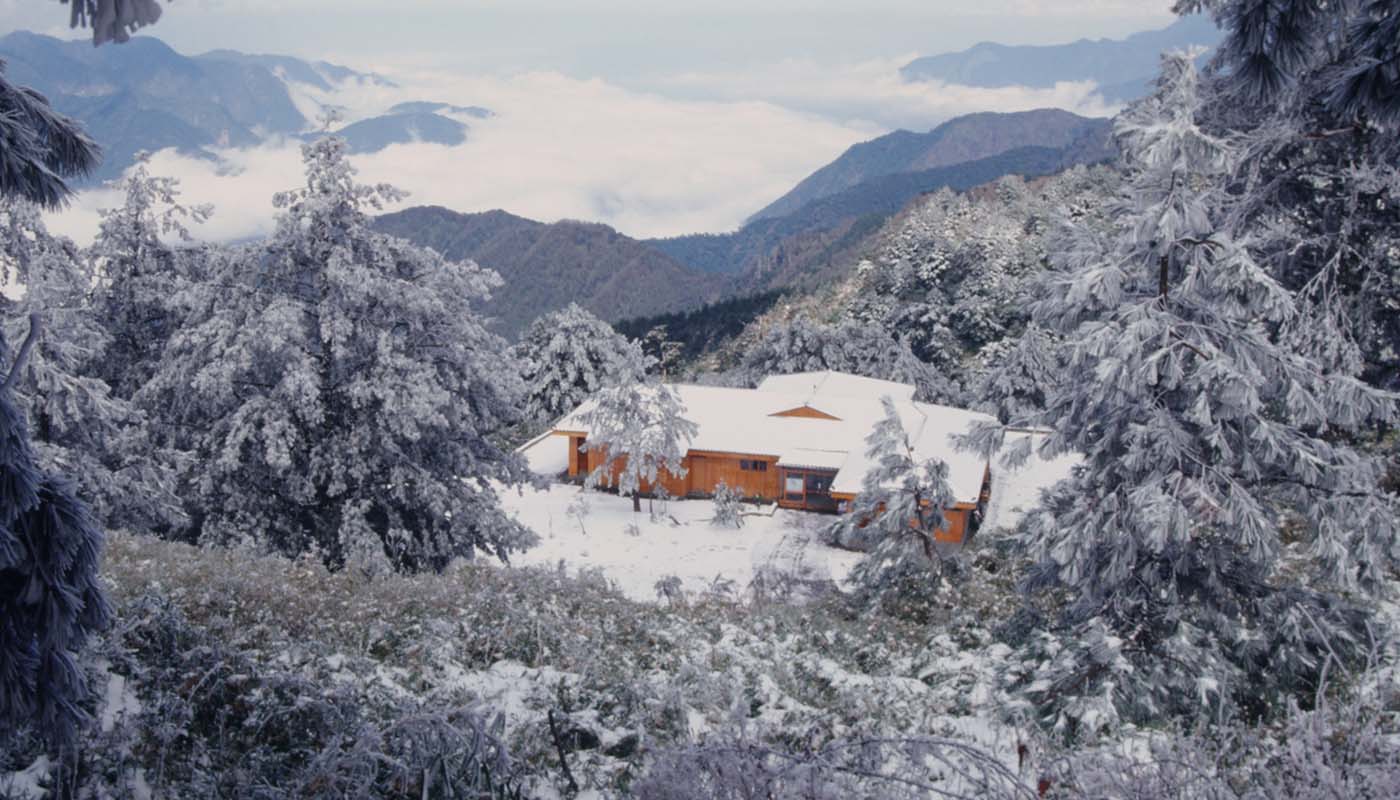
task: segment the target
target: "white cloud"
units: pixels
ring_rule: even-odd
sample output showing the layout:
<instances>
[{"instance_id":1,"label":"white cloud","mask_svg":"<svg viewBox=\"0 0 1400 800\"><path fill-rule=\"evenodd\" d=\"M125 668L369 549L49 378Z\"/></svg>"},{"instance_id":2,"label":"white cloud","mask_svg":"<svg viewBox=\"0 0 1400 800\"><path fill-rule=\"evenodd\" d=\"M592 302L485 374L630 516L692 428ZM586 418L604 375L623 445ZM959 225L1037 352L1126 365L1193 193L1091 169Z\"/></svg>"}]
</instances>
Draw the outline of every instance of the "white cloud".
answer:
<instances>
[{"instance_id":1,"label":"white cloud","mask_svg":"<svg viewBox=\"0 0 1400 800\"><path fill-rule=\"evenodd\" d=\"M323 99L349 105L355 118L409 99L437 100L464 105L481 105L498 112L491 120L464 120L472 127L467 143L454 147L425 144L400 145L352 159L364 182L389 182L411 193L409 204L438 204L462 211L503 210L544 221L571 218L605 222L629 235L647 237L729 229L852 144L881 133L871 126L835 123L763 102L678 101L652 94L621 89L598 80L579 80L552 73L532 73L509 77L452 78L434 75L415 75L411 88L354 87L354 91ZM217 212L200 237L231 240L266 233L272 226L271 194L294 186L301 171L298 143L282 142L255 148L218 151L220 164L164 151L152 158L151 172L180 178L185 202L212 202ZM83 192L70 208L53 216L52 228L86 242L97 228L97 209L120 202L111 189Z\"/></svg>"},{"instance_id":2,"label":"white cloud","mask_svg":"<svg viewBox=\"0 0 1400 800\"><path fill-rule=\"evenodd\" d=\"M899 68L917 57L911 54L901 57L834 65L808 60L790 59L758 69L691 72L649 80L650 85L669 94L727 100L742 98L760 99L787 107L836 118L859 119L880 127L925 130L953 117L978 111L1019 111L1050 107L1060 108L1087 116L1112 116L1118 107L1104 103L1093 82L1064 82L1046 90L1023 87L983 88L931 82L907 82L900 79Z\"/></svg>"},{"instance_id":3,"label":"white cloud","mask_svg":"<svg viewBox=\"0 0 1400 800\"><path fill-rule=\"evenodd\" d=\"M454 147L425 144L402 145L352 159L364 182L389 182L411 193L407 204L435 204L466 212L500 209L546 222L566 218L604 222L628 235L641 238L730 230L850 146L898 126L926 128L954 116L980 110L1005 111L1054 106L1094 115L1110 114L1087 84L1064 84L1048 90L974 88L899 81L897 69L903 58L832 67L792 60L756 71L690 73L652 81L652 90L619 87L599 79L583 80L552 72L467 76L401 69L393 74L401 88L350 84L330 96L308 92L304 101L332 102L349 108L351 120L379 113L403 100L430 100L491 108L498 116L488 120L463 119L471 128L467 143ZM296 186L301 172L299 143L288 141L247 149L218 151L219 163L162 152L153 157L152 172L180 178L187 203L214 203L217 212L200 236L223 241L265 234L273 225L272 193ZM87 191L51 221L54 229L86 242L96 230L98 209L120 202L114 191Z\"/></svg>"}]
</instances>

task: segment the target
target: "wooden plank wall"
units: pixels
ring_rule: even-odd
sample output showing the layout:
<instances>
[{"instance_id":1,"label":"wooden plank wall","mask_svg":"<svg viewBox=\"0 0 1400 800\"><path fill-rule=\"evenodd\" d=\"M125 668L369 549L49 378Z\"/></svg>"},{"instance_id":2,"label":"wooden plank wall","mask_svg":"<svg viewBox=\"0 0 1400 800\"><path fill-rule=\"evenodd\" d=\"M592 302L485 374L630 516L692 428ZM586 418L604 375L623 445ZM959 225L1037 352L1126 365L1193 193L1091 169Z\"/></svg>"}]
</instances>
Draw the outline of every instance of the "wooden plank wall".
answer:
<instances>
[{"instance_id":1,"label":"wooden plank wall","mask_svg":"<svg viewBox=\"0 0 1400 800\"><path fill-rule=\"evenodd\" d=\"M771 456L749 455L740 456L714 453L692 453L689 458L690 480L690 493L712 495L721 480L729 487L739 490L743 497L773 500L779 496L781 489L777 458ZM746 460L767 463L767 470L743 470L741 462Z\"/></svg>"}]
</instances>

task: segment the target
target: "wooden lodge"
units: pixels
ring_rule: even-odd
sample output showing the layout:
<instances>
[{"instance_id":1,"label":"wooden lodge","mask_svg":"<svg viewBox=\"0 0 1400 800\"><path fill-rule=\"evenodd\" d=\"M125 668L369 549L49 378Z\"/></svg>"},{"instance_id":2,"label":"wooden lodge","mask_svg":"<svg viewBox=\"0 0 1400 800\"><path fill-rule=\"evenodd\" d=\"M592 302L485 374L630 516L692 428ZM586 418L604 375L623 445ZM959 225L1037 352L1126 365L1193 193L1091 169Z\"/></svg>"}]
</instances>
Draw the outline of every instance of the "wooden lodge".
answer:
<instances>
[{"instance_id":1,"label":"wooden lodge","mask_svg":"<svg viewBox=\"0 0 1400 800\"><path fill-rule=\"evenodd\" d=\"M683 462L686 469L684 476L662 475L658 482L671 496L710 497L721 482L750 499L777 503L783 508L835 513L844 511L860 490L866 473L872 466L866 458L866 437L884 414L881 398L890 395L920 459L939 458L950 466L950 484L957 502L944 512L950 524L938 537L943 541L959 543L975 529L976 510L989 499L989 471L986 459L955 448L949 438L990 417L965 410L916 402L912 386L832 372L771 376L754 389L683 385L674 386L685 406L685 417L696 423L699 429ZM567 476L582 479L604 456L587 450L588 432L579 419L590 408L587 404L558 422L548 436L567 438Z\"/></svg>"}]
</instances>

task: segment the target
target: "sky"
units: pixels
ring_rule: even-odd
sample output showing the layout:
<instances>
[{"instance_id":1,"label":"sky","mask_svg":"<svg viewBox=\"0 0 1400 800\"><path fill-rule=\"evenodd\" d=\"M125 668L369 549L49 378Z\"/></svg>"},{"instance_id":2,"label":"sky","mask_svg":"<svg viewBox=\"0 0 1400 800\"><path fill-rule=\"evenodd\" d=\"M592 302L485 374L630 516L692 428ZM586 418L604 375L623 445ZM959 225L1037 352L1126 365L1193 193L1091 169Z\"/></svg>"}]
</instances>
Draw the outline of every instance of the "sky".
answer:
<instances>
[{"instance_id":1,"label":"sky","mask_svg":"<svg viewBox=\"0 0 1400 800\"><path fill-rule=\"evenodd\" d=\"M987 89L901 82L897 69L917 56L962 49L984 40L1013 44L1053 44L1082 38L1117 37L1170 24L1169 2L1149 0L657 0L240 0L174 0L150 33L184 54L220 48L322 59L391 77L400 89L348 84L333 96L300 96L309 111L318 100L348 106L355 117L371 116L406 98L490 107L498 115L490 121L472 121L468 143L456 148L409 144L356 160L363 178L389 181L411 192L410 203L437 203L467 212L498 208L545 221L567 218L601 221L637 238L727 231L854 144L898 128L925 130L962 113L1057 106L1095 117L1114 113L1086 85L1064 84L1048 90ZM212 202L218 211L203 235L221 239L257 235L271 228L270 198L298 169L295 143L273 143L249 150L221 151L215 164L164 153L156 157L154 169L181 178L189 202ZM71 39L66 8L54 0L0 0L0 34L20 28ZM83 195L52 226L81 240L95 229L98 208L113 204L114 193L97 191Z\"/></svg>"}]
</instances>

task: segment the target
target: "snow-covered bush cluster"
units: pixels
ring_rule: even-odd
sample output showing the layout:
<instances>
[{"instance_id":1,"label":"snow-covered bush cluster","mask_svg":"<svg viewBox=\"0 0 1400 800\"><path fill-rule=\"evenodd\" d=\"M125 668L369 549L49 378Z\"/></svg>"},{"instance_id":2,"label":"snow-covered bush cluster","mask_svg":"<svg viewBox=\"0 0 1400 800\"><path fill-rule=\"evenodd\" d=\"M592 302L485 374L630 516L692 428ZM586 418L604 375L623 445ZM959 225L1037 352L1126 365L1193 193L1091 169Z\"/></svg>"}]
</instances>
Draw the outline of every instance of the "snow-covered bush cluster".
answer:
<instances>
[{"instance_id":1,"label":"snow-covered bush cluster","mask_svg":"<svg viewBox=\"0 0 1400 800\"><path fill-rule=\"evenodd\" d=\"M742 509L742 498L737 490L730 487L722 481L716 487L713 500L714 509L713 524L724 527L739 528L743 526Z\"/></svg>"},{"instance_id":2,"label":"snow-covered bush cluster","mask_svg":"<svg viewBox=\"0 0 1400 800\"><path fill-rule=\"evenodd\" d=\"M540 569L503 570L464 563L439 575L366 577L353 570L330 572L317 559L286 560L241 549L199 548L118 533L111 538L104 567L117 620L92 648L91 677L99 690L91 708L96 720L68 761L51 763L52 779L75 774L86 791L126 797L146 785L158 796L301 797L416 797L447 768L453 781L484 774L461 765L485 764L493 779L533 797L559 796L568 786L549 716L561 732L572 779L607 796L627 796L659 751L685 747L739 724L765 746L784 747L798 735L816 744L863 736L948 735L962 725L968 699L990 692L999 647L971 611L948 610L946 618L966 649L944 633L893 620L878 625L848 612L841 600L798 608L700 599L670 608L629 601L598 578ZM6 751L0 773L27 768L43 750L31 744ZM996 747L997 733L978 722L977 740Z\"/></svg>"}]
</instances>

